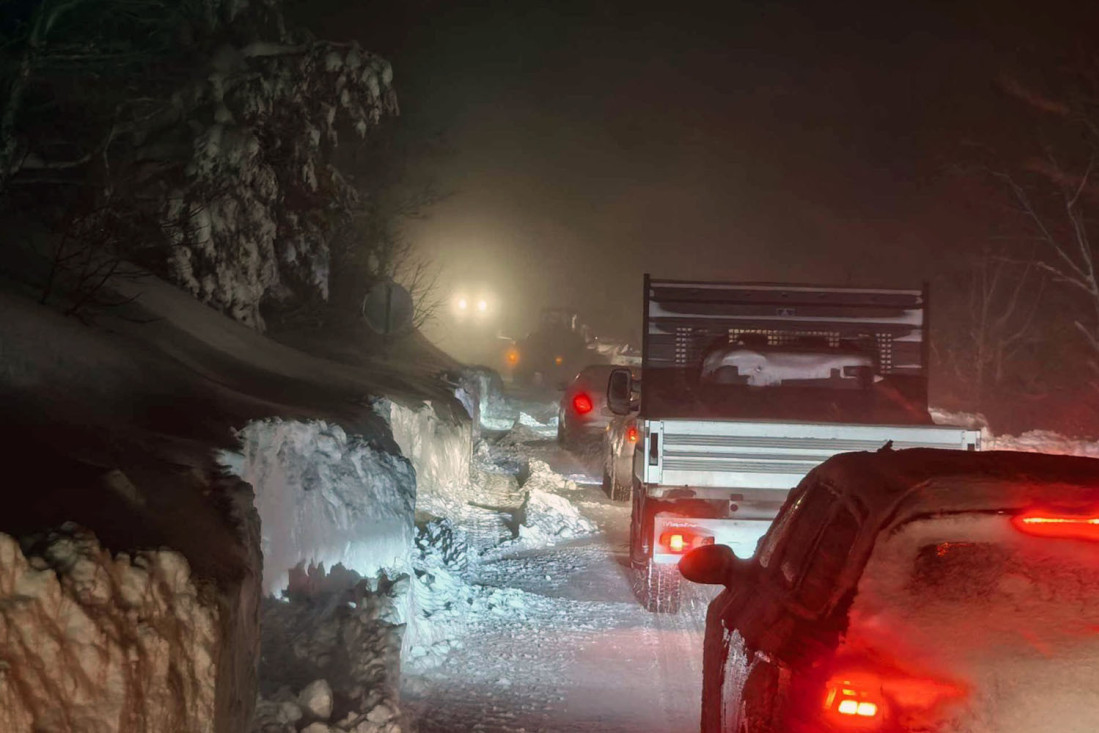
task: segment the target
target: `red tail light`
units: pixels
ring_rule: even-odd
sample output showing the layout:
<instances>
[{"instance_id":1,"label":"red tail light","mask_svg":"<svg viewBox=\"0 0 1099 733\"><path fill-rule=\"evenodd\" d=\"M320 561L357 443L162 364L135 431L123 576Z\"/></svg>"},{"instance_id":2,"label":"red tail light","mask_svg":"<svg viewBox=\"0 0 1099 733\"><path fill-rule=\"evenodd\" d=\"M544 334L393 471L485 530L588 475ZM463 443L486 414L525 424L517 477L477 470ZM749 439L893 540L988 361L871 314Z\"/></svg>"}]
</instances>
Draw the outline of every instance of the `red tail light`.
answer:
<instances>
[{"instance_id":1,"label":"red tail light","mask_svg":"<svg viewBox=\"0 0 1099 733\"><path fill-rule=\"evenodd\" d=\"M636 443L639 439L639 433L638 429L634 426L630 426L626 432L626 440L631 443Z\"/></svg>"},{"instance_id":2,"label":"red tail light","mask_svg":"<svg viewBox=\"0 0 1099 733\"><path fill-rule=\"evenodd\" d=\"M1093 516L1069 515L1060 515L1053 513L1035 512L1012 517L1012 523L1019 531L1036 536L1090 540L1099 541L1099 517Z\"/></svg>"},{"instance_id":3,"label":"red tail light","mask_svg":"<svg viewBox=\"0 0 1099 733\"><path fill-rule=\"evenodd\" d=\"M676 529L662 532L659 543L665 552L677 554L684 554L693 548L714 543L714 537L695 534L687 529Z\"/></svg>"},{"instance_id":4,"label":"red tail light","mask_svg":"<svg viewBox=\"0 0 1099 733\"><path fill-rule=\"evenodd\" d=\"M897 672L878 674L871 672L855 672L835 676L827 683L824 703L825 717L839 729L863 730L880 728L887 716L894 723L934 720L942 704L965 697L965 687L939 680L916 677Z\"/></svg>"},{"instance_id":5,"label":"red tail light","mask_svg":"<svg viewBox=\"0 0 1099 733\"><path fill-rule=\"evenodd\" d=\"M591 412L593 409L593 403L590 397L582 392L573 397L572 405L575 412L582 415Z\"/></svg>"},{"instance_id":6,"label":"red tail light","mask_svg":"<svg viewBox=\"0 0 1099 733\"><path fill-rule=\"evenodd\" d=\"M828 684L824 705L827 716L834 722L845 727L872 728L877 727L883 718L883 705L881 681L871 676L833 678Z\"/></svg>"}]
</instances>

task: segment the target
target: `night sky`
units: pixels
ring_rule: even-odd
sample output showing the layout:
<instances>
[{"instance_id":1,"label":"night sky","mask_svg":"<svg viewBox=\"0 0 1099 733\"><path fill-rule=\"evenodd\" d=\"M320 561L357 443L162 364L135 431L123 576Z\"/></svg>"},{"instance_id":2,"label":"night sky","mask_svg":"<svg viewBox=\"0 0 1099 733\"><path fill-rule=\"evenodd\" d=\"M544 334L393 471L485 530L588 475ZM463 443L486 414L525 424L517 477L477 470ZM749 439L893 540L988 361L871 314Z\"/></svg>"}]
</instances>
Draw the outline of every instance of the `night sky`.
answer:
<instances>
[{"instance_id":1,"label":"night sky","mask_svg":"<svg viewBox=\"0 0 1099 733\"><path fill-rule=\"evenodd\" d=\"M903 3L731 2L719 6L684 3L452 3L427 0L354 4L333 0L327 5L307 4L318 32L337 39L354 38L392 61L403 116L409 125L445 132L451 153L434 162L441 186L454 194L411 232L420 248L438 261L448 289L492 293L509 316L504 327L517 335L530 326L541 306L572 305L603 331L627 334L639 325L640 279L645 270L664 277L911 286L939 274L962 252L979 250L988 228L959 197L956 171L975 145L1012 138L1010 110L996 80L1064 51L1099 27L1094 11L1061 10L1051 3L953 2Z\"/></svg>"}]
</instances>

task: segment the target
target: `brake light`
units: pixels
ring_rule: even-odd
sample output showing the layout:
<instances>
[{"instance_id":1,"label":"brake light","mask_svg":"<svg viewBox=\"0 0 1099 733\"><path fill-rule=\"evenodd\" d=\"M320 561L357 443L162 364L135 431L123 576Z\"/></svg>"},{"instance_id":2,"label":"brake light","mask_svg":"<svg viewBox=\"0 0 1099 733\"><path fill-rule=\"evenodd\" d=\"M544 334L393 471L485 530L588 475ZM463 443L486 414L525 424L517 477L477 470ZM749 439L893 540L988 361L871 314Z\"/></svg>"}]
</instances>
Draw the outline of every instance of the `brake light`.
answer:
<instances>
[{"instance_id":1,"label":"brake light","mask_svg":"<svg viewBox=\"0 0 1099 733\"><path fill-rule=\"evenodd\" d=\"M891 719L913 721L935 716L941 705L965 697L967 689L961 685L934 679L910 676L902 672L877 673L858 671L832 677L826 687L824 706L825 714L833 724L848 729L875 729L881 726L888 710Z\"/></svg>"},{"instance_id":2,"label":"brake light","mask_svg":"<svg viewBox=\"0 0 1099 733\"><path fill-rule=\"evenodd\" d=\"M867 676L859 678L834 678L828 683L824 704L825 711L833 720L846 726L875 727L881 722L882 712L881 681L875 678Z\"/></svg>"},{"instance_id":3,"label":"brake light","mask_svg":"<svg viewBox=\"0 0 1099 733\"><path fill-rule=\"evenodd\" d=\"M1060 515L1043 512L1034 512L1012 517L1012 523L1019 531L1036 536L1090 540L1099 542L1099 517L1075 515Z\"/></svg>"},{"instance_id":4,"label":"brake light","mask_svg":"<svg viewBox=\"0 0 1099 733\"><path fill-rule=\"evenodd\" d=\"M631 443L636 443L639 439L639 433L638 429L634 426L630 426L626 432L626 440Z\"/></svg>"},{"instance_id":5,"label":"brake light","mask_svg":"<svg viewBox=\"0 0 1099 733\"><path fill-rule=\"evenodd\" d=\"M715 543L714 537L699 535L683 529L668 530L661 534L659 543L666 552L677 554L682 554L696 547Z\"/></svg>"},{"instance_id":6,"label":"brake light","mask_svg":"<svg viewBox=\"0 0 1099 733\"><path fill-rule=\"evenodd\" d=\"M572 404L573 408L577 413L582 415L591 412L593 409L593 404L591 398L587 395L583 393L579 393L573 397Z\"/></svg>"}]
</instances>

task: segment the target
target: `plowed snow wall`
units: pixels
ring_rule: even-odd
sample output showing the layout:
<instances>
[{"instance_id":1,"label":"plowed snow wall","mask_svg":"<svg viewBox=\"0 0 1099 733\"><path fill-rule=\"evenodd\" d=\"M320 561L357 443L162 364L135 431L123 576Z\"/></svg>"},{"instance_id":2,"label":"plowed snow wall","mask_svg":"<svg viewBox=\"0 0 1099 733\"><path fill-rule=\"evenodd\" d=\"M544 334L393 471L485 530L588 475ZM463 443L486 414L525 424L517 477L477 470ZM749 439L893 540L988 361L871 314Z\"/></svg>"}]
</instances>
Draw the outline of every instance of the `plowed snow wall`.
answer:
<instances>
[{"instance_id":1,"label":"plowed snow wall","mask_svg":"<svg viewBox=\"0 0 1099 733\"><path fill-rule=\"evenodd\" d=\"M274 419L253 422L238 433L243 447L240 454L223 454L222 459L232 472L252 485L261 522L264 593L277 595L287 588L291 568L322 564L329 570L338 563L368 579L383 569L405 573L414 536L413 521L417 482L410 462L362 436L349 435L337 425L321 421L300 422Z\"/></svg>"},{"instance_id":2,"label":"plowed snow wall","mask_svg":"<svg viewBox=\"0 0 1099 733\"><path fill-rule=\"evenodd\" d=\"M415 469L416 479L416 510L439 516L448 516L464 507L471 498L471 470L473 437L471 421L454 421L441 419L429 405L415 410L396 403L389 403L389 420L394 440Z\"/></svg>"}]
</instances>

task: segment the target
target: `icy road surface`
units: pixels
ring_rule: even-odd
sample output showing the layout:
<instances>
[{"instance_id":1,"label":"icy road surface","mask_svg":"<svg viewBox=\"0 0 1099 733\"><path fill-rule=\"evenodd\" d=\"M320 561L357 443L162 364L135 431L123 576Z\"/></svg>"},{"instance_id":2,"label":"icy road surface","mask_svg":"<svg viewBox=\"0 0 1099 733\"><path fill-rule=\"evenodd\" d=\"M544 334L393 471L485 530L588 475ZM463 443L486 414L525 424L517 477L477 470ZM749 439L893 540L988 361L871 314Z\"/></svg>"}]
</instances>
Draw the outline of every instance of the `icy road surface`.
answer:
<instances>
[{"instance_id":1,"label":"icy road surface","mask_svg":"<svg viewBox=\"0 0 1099 733\"><path fill-rule=\"evenodd\" d=\"M472 620L462 633L461 644L439 667L407 679L402 699L421 733L441 731L697 731L699 723L703 626L710 589L688 586L680 615L654 615L640 608L632 592L627 557L629 505L611 503L598 485L598 477L550 440L540 438L510 446L512 453L547 461L555 471L578 482L577 489L558 492L599 528L596 534L535 549L496 550L480 562L474 582L487 588L509 588L514 601Z\"/></svg>"}]
</instances>

